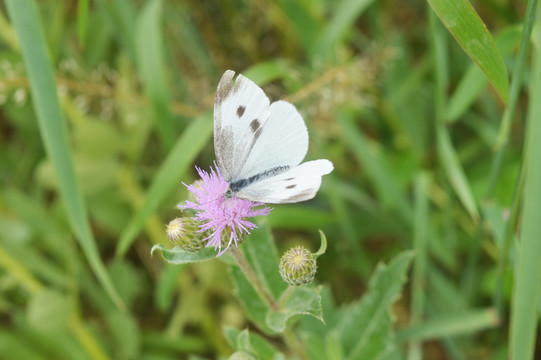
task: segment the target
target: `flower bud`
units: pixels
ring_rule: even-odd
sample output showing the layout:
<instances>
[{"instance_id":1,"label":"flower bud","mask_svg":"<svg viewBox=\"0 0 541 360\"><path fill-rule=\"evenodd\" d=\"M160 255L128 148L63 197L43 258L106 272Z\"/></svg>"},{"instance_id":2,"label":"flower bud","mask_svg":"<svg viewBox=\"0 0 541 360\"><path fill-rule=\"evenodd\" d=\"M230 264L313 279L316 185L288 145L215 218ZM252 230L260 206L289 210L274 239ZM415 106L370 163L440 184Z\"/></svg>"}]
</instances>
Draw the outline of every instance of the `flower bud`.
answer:
<instances>
[{"instance_id":1,"label":"flower bud","mask_svg":"<svg viewBox=\"0 0 541 360\"><path fill-rule=\"evenodd\" d=\"M296 286L309 284L313 281L317 268L316 260L313 254L305 248L298 246L287 251L281 258L279 268L280 274L284 281L291 285Z\"/></svg>"},{"instance_id":2,"label":"flower bud","mask_svg":"<svg viewBox=\"0 0 541 360\"><path fill-rule=\"evenodd\" d=\"M185 251L192 252L196 252L200 250L205 246L205 242L203 240L206 236L202 233L198 232L200 222L193 218L176 218L168 223L166 231L167 235L171 242Z\"/></svg>"}]
</instances>

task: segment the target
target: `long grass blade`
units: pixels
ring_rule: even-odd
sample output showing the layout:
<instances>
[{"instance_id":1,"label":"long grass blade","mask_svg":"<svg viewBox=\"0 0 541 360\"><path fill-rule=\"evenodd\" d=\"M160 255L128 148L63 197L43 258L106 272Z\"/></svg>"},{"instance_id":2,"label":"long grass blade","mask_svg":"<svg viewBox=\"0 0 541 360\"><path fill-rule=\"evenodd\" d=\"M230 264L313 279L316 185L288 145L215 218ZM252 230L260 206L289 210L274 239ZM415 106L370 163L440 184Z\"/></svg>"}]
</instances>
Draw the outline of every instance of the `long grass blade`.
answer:
<instances>
[{"instance_id":1,"label":"long grass blade","mask_svg":"<svg viewBox=\"0 0 541 360\"><path fill-rule=\"evenodd\" d=\"M116 251L116 256L120 257L124 255L150 215L155 211L170 192L174 186L178 185L194 159L207 143L212 131L212 116L209 111L193 121L178 140L174 147L159 170L148 190L144 204L133 217L128 225L124 230L120 238Z\"/></svg>"},{"instance_id":2,"label":"long grass blade","mask_svg":"<svg viewBox=\"0 0 541 360\"><path fill-rule=\"evenodd\" d=\"M29 78L33 102L41 135L47 154L51 160L58 180L60 193L65 206L68 219L78 241L89 263L97 277L108 294L119 307L124 307L99 256L95 240L91 231L84 202L76 179L68 141L67 131L60 108L52 67L45 40L37 7L33 0L10 0L6 2L9 14L20 41L23 58Z\"/></svg>"},{"instance_id":3,"label":"long grass blade","mask_svg":"<svg viewBox=\"0 0 541 360\"><path fill-rule=\"evenodd\" d=\"M534 359L535 336L539 317L539 304L541 297L541 262L539 262L539 254L541 254L541 239L539 235L539 221L541 214L541 163L538 158L541 151L541 104L535 100L530 103L527 131L526 165L526 173L523 198L523 209L517 271L511 311L510 340L510 359L516 360L521 359ZM541 28L537 27L534 37L535 51L533 65L533 72L531 92L531 99L538 99L541 95Z\"/></svg>"},{"instance_id":4,"label":"long grass blade","mask_svg":"<svg viewBox=\"0 0 541 360\"><path fill-rule=\"evenodd\" d=\"M509 90L506 67L502 57L497 47L494 39L475 10L467 0L428 0L429 4L468 55L483 71L489 80L505 102L507 102Z\"/></svg>"}]
</instances>

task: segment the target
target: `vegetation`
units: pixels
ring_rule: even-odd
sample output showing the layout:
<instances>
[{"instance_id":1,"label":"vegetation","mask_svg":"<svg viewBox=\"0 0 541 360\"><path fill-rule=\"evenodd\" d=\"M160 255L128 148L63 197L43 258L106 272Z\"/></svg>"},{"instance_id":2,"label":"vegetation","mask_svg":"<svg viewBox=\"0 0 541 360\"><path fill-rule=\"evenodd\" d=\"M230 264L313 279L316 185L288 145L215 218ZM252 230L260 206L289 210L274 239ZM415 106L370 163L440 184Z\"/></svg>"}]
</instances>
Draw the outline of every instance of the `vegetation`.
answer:
<instances>
[{"instance_id":1,"label":"vegetation","mask_svg":"<svg viewBox=\"0 0 541 360\"><path fill-rule=\"evenodd\" d=\"M344 0L213 1L113 0L5 0L0 11L0 358L15 359L533 359L539 356L537 331L541 298L541 240L537 226L541 215L541 104L541 29L537 1L433 0L405 4L397 1ZM213 248L184 252L167 238L166 223L185 214L175 207L190 198L186 186L198 179L194 165L208 171L215 159L212 141L214 91L226 68L241 73L263 87L272 100L287 99L302 112L310 133L309 159L328 158L335 164L314 201L275 206L268 216L253 219L259 226L241 244L216 259ZM280 255L300 245L317 256L317 273L312 284L290 287L280 276ZM314 276L312 262L301 276L289 278L290 283L306 283Z\"/></svg>"}]
</instances>

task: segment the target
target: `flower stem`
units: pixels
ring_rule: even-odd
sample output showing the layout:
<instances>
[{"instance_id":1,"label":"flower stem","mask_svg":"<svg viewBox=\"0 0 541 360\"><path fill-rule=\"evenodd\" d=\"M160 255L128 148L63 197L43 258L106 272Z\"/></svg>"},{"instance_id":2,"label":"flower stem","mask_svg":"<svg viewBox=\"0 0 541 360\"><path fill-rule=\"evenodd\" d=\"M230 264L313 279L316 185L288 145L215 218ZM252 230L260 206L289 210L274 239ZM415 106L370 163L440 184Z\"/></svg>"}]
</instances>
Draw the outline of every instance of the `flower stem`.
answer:
<instances>
[{"instance_id":1,"label":"flower stem","mask_svg":"<svg viewBox=\"0 0 541 360\"><path fill-rule=\"evenodd\" d=\"M260 281L252 268L248 262L243 252L239 248L235 247L231 247L230 250L233 257L244 274L246 278L260 297L270 309L276 311L278 307L276 303L272 297L267 290Z\"/></svg>"}]
</instances>

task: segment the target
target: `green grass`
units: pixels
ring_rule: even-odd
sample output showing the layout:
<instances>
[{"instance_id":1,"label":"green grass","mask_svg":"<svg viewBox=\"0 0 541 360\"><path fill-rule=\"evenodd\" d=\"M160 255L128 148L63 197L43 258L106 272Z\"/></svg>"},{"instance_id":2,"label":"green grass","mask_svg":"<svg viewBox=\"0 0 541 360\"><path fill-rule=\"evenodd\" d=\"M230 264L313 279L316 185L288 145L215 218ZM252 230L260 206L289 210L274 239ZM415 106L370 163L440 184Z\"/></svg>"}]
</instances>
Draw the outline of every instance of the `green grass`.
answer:
<instances>
[{"instance_id":1,"label":"green grass","mask_svg":"<svg viewBox=\"0 0 541 360\"><path fill-rule=\"evenodd\" d=\"M404 7L390 1L348 0L333 2L300 0L267 2L80 0L76 2L8 0L0 5L0 354L7 359L130 359L227 358L235 352L270 360L275 355L313 359L372 357L420 359L536 359L541 352L538 318L541 293L538 224L540 216L541 162L541 109L537 101L541 90L541 38L536 0L522 4L497 1L431 0ZM227 68L240 72L262 86L272 100L286 99L294 103L305 119L311 137L307 159L329 158L336 166L313 201L277 206L241 248L254 271L249 280L231 256L186 265L186 254L170 248L164 227L174 216L187 216L175 207L190 197L184 185L197 180L194 165L207 169L213 165L212 124L213 95L221 75ZM300 244L315 252L319 245L319 228L328 240L325 254L318 257L317 286L288 291L274 270L278 260L274 255ZM256 277L272 296L263 302L252 286ZM152 247L183 264L171 265ZM363 331L362 344L351 337L354 331ZM373 344L389 343L385 351Z\"/></svg>"}]
</instances>

